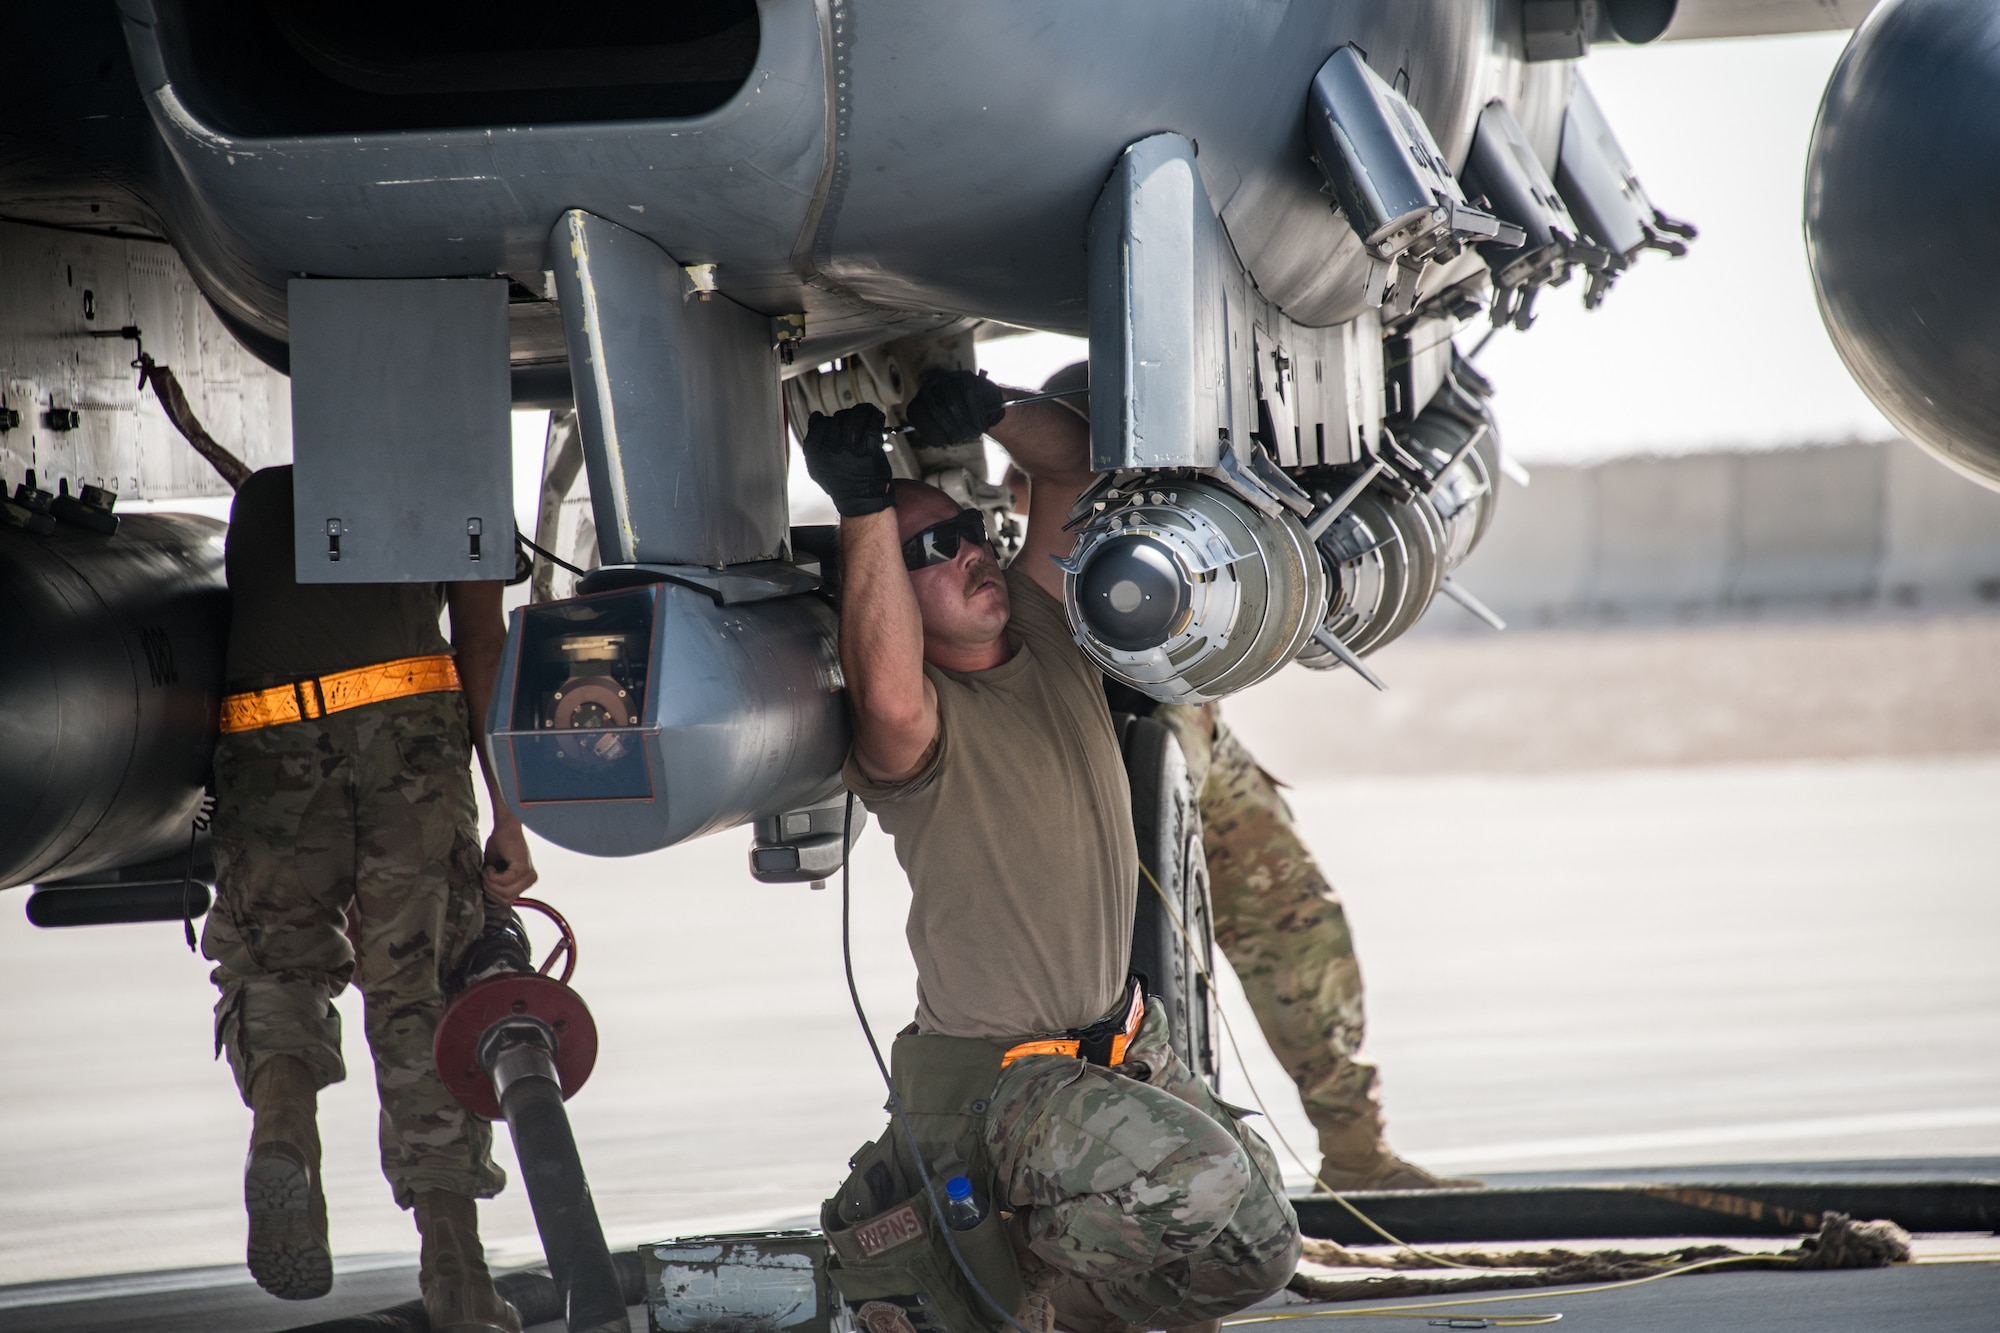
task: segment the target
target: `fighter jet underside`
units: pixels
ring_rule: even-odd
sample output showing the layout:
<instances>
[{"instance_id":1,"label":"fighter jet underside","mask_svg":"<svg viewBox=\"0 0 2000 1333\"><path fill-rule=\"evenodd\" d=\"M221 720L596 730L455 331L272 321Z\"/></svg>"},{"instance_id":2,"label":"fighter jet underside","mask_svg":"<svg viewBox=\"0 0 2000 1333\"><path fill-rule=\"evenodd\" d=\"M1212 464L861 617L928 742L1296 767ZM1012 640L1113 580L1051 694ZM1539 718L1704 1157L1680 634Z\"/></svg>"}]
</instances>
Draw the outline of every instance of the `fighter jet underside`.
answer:
<instances>
[{"instance_id":1,"label":"fighter jet underside","mask_svg":"<svg viewBox=\"0 0 2000 1333\"><path fill-rule=\"evenodd\" d=\"M32 884L50 922L175 918L190 912L226 622L219 524L176 514L117 514L117 500L226 494L219 467L293 460L301 582L514 579L509 409L554 408L539 545L581 567L565 597L547 560L524 561L537 597L514 617L490 724L505 799L544 838L597 855L629 855L750 823L753 874L776 881L825 879L845 855L838 767L849 743L835 643L838 570L829 533L789 525L786 439L807 413L873 400L895 425L928 375L977 367L980 341L1026 328L1087 335L1094 486L1078 504L1064 582L1077 641L1110 678L1157 700L1221 699L1293 663L1377 678L1367 661L1444 595L1491 617L1453 575L1492 523L1505 458L1487 384L1452 341L1468 327L1528 329L1555 287L1594 307L1647 251L1682 254L1696 230L1653 205L1577 67L1592 45L1862 26L1823 107L1805 211L1823 308L1840 350L1884 411L1956 468L2000 480L2000 343L1960 231L1990 217L1991 173L1931 207L1917 187L1991 147L1993 64L1995 17L1978 1L1789 0L1330 0L1317 4L939 6L903 0L814 0L492 9L476 32L419 6L104 1L13 6L0 25L23 70L0 143L0 467L11 490L0 529L1 671L0 885ZM1175 918L1206 921L1199 866L1174 812L1185 782L1140 727L1126 741ZM894 437L898 467L1011 524L979 451ZM1186 1054L1212 1068L1198 938L1137 923L1183 1007Z\"/></svg>"}]
</instances>

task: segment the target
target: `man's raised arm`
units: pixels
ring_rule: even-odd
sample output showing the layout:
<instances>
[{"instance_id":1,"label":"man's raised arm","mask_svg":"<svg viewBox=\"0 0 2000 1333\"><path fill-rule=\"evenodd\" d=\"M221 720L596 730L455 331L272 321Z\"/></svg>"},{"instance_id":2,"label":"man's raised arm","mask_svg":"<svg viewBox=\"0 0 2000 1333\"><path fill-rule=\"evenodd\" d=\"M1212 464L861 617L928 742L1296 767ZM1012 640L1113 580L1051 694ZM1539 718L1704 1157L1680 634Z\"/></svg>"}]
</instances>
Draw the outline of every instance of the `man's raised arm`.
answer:
<instances>
[{"instance_id":1,"label":"man's raised arm","mask_svg":"<svg viewBox=\"0 0 2000 1333\"><path fill-rule=\"evenodd\" d=\"M1089 428L1082 418L1060 403L1048 400L1006 406L1003 399L1022 396L1028 391L1006 388L972 372L958 371L940 375L925 386L911 403L908 414L922 439L954 444L976 439L983 432L1001 444L1033 482L1027 534L1016 562L1041 588L1061 600L1063 576L1051 557L1068 555L1076 539L1062 530L1077 496L1095 479L1089 467Z\"/></svg>"},{"instance_id":2,"label":"man's raised arm","mask_svg":"<svg viewBox=\"0 0 2000 1333\"><path fill-rule=\"evenodd\" d=\"M814 413L801 443L808 470L839 511L842 549L839 648L855 731L855 756L861 770L872 779L891 783L916 773L938 732L936 693L923 672L923 631L919 607L902 558L897 518L890 495L891 468L882 447L884 419L878 408L865 403L828 417Z\"/></svg>"}]
</instances>

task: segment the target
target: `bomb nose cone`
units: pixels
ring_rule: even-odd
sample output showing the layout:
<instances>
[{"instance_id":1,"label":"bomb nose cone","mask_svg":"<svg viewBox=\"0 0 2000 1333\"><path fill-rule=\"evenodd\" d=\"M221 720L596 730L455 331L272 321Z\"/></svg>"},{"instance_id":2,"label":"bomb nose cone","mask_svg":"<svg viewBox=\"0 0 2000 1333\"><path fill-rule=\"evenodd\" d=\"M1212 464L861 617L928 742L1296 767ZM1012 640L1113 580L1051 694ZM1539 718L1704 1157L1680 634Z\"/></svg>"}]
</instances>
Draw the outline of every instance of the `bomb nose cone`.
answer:
<instances>
[{"instance_id":1,"label":"bomb nose cone","mask_svg":"<svg viewBox=\"0 0 2000 1333\"><path fill-rule=\"evenodd\" d=\"M1213 481L1185 478L1174 479L1171 491L1137 488L1124 502L1081 524L1075 553L1063 563L1065 608L1080 647L1107 674L1158 700L1196 702L1223 697L1267 677L1297 656L1324 615L1329 594L1324 565L1300 522L1286 510L1272 516Z\"/></svg>"},{"instance_id":2,"label":"bomb nose cone","mask_svg":"<svg viewBox=\"0 0 2000 1333\"><path fill-rule=\"evenodd\" d=\"M1101 642L1123 651L1139 651L1163 645L1177 630L1187 614L1190 598L1187 576L1167 548L1152 537L1134 534L1105 541L1091 555L1078 576L1077 602L1078 612Z\"/></svg>"}]
</instances>

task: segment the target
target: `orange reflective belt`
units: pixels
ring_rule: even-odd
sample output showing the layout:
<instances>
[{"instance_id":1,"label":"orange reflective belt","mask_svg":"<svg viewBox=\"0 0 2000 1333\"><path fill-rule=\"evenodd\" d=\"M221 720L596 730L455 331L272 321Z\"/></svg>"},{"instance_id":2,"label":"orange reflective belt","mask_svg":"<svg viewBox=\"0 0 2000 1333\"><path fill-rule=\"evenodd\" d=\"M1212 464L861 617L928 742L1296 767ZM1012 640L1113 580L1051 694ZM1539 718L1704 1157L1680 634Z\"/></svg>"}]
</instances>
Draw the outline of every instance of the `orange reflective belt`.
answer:
<instances>
[{"instance_id":1,"label":"orange reflective belt","mask_svg":"<svg viewBox=\"0 0 2000 1333\"><path fill-rule=\"evenodd\" d=\"M1081 1059L1081 1040L1076 1038L1055 1038L1024 1042L1009 1048L1003 1055L1001 1066L1003 1070L1020 1058L1037 1055L1054 1055ZM1123 1063L1129 1046L1137 1032L1144 1014L1143 994L1134 986L1131 1005L1122 1032L1112 1038L1108 1066L1115 1067Z\"/></svg>"},{"instance_id":2,"label":"orange reflective belt","mask_svg":"<svg viewBox=\"0 0 2000 1333\"><path fill-rule=\"evenodd\" d=\"M225 734L316 718L381 701L424 693L460 690L461 684L451 655L432 655L407 658L301 680L287 685L225 696L221 703L220 729Z\"/></svg>"}]
</instances>

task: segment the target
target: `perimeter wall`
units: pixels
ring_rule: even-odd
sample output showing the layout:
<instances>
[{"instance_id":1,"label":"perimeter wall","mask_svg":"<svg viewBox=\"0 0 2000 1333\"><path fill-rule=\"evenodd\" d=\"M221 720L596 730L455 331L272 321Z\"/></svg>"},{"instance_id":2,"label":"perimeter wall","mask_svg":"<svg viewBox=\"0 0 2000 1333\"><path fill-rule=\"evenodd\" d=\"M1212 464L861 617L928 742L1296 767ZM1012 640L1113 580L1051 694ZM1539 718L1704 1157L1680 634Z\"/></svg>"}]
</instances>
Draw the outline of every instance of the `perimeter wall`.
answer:
<instances>
[{"instance_id":1,"label":"perimeter wall","mask_svg":"<svg viewBox=\"0 0 2000 1333\"><path fill-rule=\"evenodd\" d=\"M1599 619L1652 618L1772 610L1812 611L1884 606L2000 607L2000 495L1962 479L1904 440L1894 442L1616 460L1588 466L1534 466L1527 488L1505 481L1495 524L1458 579L1518 627ZM1434 633L1480 628L1441 602L1424 623Z\"/></svg>"}]
</instances>

